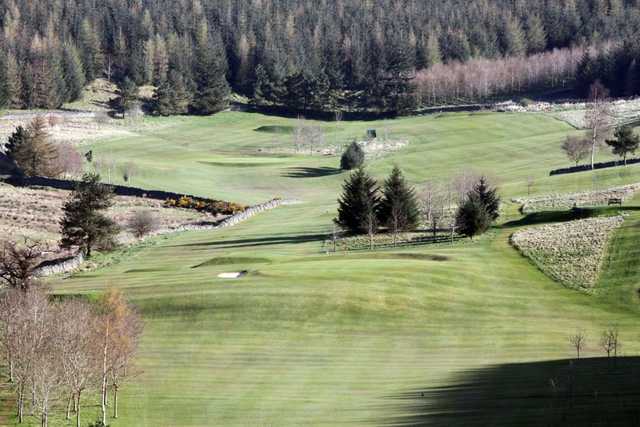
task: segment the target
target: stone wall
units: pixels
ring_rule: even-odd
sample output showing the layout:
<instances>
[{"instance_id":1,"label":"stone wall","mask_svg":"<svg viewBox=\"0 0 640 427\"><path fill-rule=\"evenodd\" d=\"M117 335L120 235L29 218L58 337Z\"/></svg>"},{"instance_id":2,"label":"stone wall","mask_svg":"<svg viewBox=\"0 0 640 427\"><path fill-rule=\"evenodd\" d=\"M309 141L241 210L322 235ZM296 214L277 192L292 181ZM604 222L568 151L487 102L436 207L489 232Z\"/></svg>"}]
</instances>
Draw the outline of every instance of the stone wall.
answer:
<instances>
[{"instance_id":1,"label":"stone wall","mask_svg":"<svg viewBox=\"0 0 640 427\"><path fill-rule=\"evenodd\" d=\"M72 256L43 262L39 266L33 274L37 277L43 277L70 272L75 270L81 266L85 258L83 252L79 252Z\"/></svg>"},{"instance_id":2,"label":"stone wall","mask_svg":"<svg viewBox=\"0 0 640 427\"><path fill-rule=\"evenodd\" d=\"M268 202L253 206L240 213L228 217L217 223L197 224L186 225L172 229L159 230L152 234L153 236L170 234L179 232L190 231L200 231L220 229L233 226L250 218L259 213L276 208L284 203L282 199L274 199ZM44 262L36 269L35 276L39 277L43 277L71 272L79 268L84 261L84 254L80 252L72 256ZM133 240L131 241L121 241L120 244L129 244L137 242Z\"/></svg>"},{"instance_id":3,"label":"stone wall","mask_svg":"<svg viewBox=\"0 0 640 427\"><path fill-rule=\"evenodd\" d=\"M630 185L602 190L587 192L564 194L554 194L529 198L519 198L513 199L513 202L521 204L520 210L524 214L555 209L569 209L573 207L607 205L610 199L622 199L623 201L633 197L636 191L640 190L640 183Z\"/></svg>"}]
</instances>

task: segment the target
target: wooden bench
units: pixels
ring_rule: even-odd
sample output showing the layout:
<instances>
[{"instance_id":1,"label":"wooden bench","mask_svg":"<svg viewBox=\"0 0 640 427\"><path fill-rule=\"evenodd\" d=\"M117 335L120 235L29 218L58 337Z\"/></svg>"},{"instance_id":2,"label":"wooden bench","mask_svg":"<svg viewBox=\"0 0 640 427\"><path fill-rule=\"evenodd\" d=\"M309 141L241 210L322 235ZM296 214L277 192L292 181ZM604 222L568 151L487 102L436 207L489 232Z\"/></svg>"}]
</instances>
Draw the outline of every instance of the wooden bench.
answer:
<instances>
[{"instance_id":1,"label":"wooden bench","mask_svg":"<svg viewBox=\"0 0 640 427\"><path fill-rule=\"evenodd\" d=\"M612 198L608 199L608 206L616 205L621 206L622 206L623 200L620 198Z\"/></svg>"}]
</instances>

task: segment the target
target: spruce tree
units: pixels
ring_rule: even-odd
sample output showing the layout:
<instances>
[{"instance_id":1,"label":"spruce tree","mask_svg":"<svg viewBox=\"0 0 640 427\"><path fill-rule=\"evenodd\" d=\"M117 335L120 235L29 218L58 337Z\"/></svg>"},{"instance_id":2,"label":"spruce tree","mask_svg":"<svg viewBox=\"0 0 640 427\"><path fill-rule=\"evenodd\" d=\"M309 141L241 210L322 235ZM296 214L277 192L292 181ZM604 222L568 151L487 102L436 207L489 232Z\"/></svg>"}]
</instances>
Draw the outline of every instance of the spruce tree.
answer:
<instances>
[{"instance_id":1,"label":"spruce tree","mask_svg":"<svg viewBox=\"0 0 640 427\"><path fill-rule=\"evenodd\" d=\"M83 89L86 83L84 68L77 49L74 45L68 43L63 47L62 68L64 73L65 89L65 101L75 101L81 98Z\"/></svg>"},{"instance_id":2,"label":"spruce tree","mask_svg":"<svg viewBox=\"0 0 640 427\"><path fill-rule=\"evenodd\" d=\"M531 14L527 16L526 25L526 36L528 51L529 54L534 54L545 50L547 42L547 36L541 20L539 16L535 14Z\"/></svg>"},{"instance_id":3,"label":"spruce tree","mask_svg":"<svg viewBox=\"0 0 640 427\"><path fill-rule=\"evenodd\" d=\"M226 56L220 35L216 34L210 38L206 30L200 30L204 32L199 37L196 52L196 69L195 78L197 89L192 104L192 108L195 113L204 115L208 115L216 113L226 108L228 104L228 97L230 93L230 88L226 78Z\"/></svg>"},{"instance_id":4,"label":"spruce tree","mask_svg":"<svg viewBox=\"0 0 640 427\"><path fill-rule=\"evenodd\" d=\"M341 170L352 170L363 166L365 158L365 154L363 150L359 144L354 140L348 147L343 154L341 158Z\"/></svg>"},{"instance_id":5,"label":"spruce tree","mask_svg":"<svg viewBox=\"0 0 640 427\"><path fill-rule=\"evenodd\" d=\"M62 234L61 247L65 248L78 247L84 252L87 257L91 257L92 249L98 247L111 247L114 243L114 238L118 231L118 228L114 221L107 217L104 212L113 205L113 192L111 188L101 183L99 175L86 173L63 207L63 218L61 222L61 230Z\"/></svg>"},{"instance_id":6,"label":"spruce tree","mask_svg":"<svg viewBox=\"0 0 640 427\"><path fill-rule=\"evenodd\" d=\"M6 107L9 103L9 86L7 82L7 60L6 56L4 52L0 52L0 109Z\"/></svg>"},{"instance_id":7,"label":"spruce tree","mask_svg":"<svg viewBox=\"0 0 640 427\"><path fill-rule=\"evenodd\" d=\"M133 81L129 77L125 77L124 79L118 87L118 106L121 112L123 119L127 111L131 108L133 104L136 100L138 95L138 89Z\"/></svg>"},{"instance_id":8,"label":"spruce tree","mask_svg":"<svg viewBox=\"0 0 640 427\"><path fill-rule=\"evenodd\" d=\"M185 114L188 110L188 106L190 102L190 96L188 92L182 76L174 71L170 71L167 80L162 83L156 90L154 94L154 109L156 113L164 116Z\"/></svg>"},{"instance_id":9,"label":"spruce tree","mask_svg":"<svg viewBox=\"0 0 640 427\"><path fill-rule=\"evenodd\" d=\"M341 228L352 234L369 234L380 202L378 185L375 180L368 174L364 168L359 168L346 180L343 186L343 192L338 201L338 217L334 220Z\"/></svg>"},{"instance_id":10,"label":"spruce tree","mask_svg":"<svg viewBox=\"0 0 640 427\"><path fill-rule=\"evenodd\" d=\"M491 223L491 218L484 205L477 194L473 192L471 192L457 210L455 223L456 225L456 230L458 234L472 238L477 235L483 234L489 227Z\"/></svg>"},{"instance_id":11,"label":"spruce tree","mask_svg":"<svg viewBox=\"0 0 640 427\"><path fill-rule=\"evenodd\" d=\"M101 49L101 45L96 28L88 18L84 18L80 25L80 29L78 38L79 44L80 54L83 63L87 81L91 81L97 78L101 77L104 63L104 57Z\"/></svg>"},{"instance_id":12,"label":"spruce tree","mask_svg":"<svg viewBox=\"0 0 640 427\"><path fill-rule=\"evenodd\" d=\"M637 151L640 145L640 135L635 134L632 126L627 125L625 126L621 126L617 128L614 135L616 139L610 140L606 140L606 144L610 146L613 154L622 157L626 166L628 154L633 154Z\"/></svg>"},{"instance_id":13,"label":"spruce tree","mask_svg":"<svg viewBox=\"0 0 640 427\"><path fill-rule=\"evenodd\" d=\"M496 220L499 216L500 202L500 198L497 194L497 189L490 187L485 177L481 177L474 187L472 191L478 198L478 199L483 206L489 217L492 222Z\"/></svg>"},{"instance_id":14,"label":"spruce tree","mask_svg":"<svg viewBox=\"0 0 640 427\"><path fill-rule=\"evenodd\" d=\"M382 199L379 206L378 213L378 218L380 222L396 235L399 231L412 231L418 226L420 215L415 191L406 181L400 169L395 165L389 177L385 180L382 191Z\"/></svg>"}]
</instances>

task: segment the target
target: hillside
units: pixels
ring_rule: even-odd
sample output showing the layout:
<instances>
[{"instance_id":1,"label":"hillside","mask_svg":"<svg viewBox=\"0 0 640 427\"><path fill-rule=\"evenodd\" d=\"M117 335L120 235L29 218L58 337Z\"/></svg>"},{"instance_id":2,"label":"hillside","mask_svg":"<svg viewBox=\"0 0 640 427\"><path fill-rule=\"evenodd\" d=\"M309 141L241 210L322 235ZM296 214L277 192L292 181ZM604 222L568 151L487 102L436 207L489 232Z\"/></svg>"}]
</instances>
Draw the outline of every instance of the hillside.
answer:
<instances>
[{"instance_id":1,"label":"hillside","mask_svg":"<svg viewBox=\"0 0 640 427\"><path fill-rule=\"evenodd\" d=\"M546 365L533 363L573 357L567 336L579 328L588 331L586 356L602 355L597 342L601 331L614 322L620 329L625 355L634 355L640 348L634 340L638 314L637 297L615 283L635 280L629 261L609 262L599 285L608 295L589 295L566 288L548 278L509 244L509 235L530 223L507 223L520 217L516 205L506 202L502 223L477 241L326 255L323 249L335 215L336 199L346 174L337 170L338 157L290 153L291 135L261 131L294 127L297 121L250 113L225 112L209 118L150 118L136 135L92 143L96 156L107 153L118 162L134 160L142 170L137 185L251 203L278 196L299 201L262 214L233 228L209 232L192 232L161 239L126 252L108 267L51 282L56 295L94 294L109 285L120 287L140 310L147 324L138 361L139 377L122 389L121 417L112 425L375 425L405 423L427 415L437 402L414 391L453 386L465 371L491 369L510 378L512 364L525 362L547 374ZM638 166L550 177L549 170L567 165L558 145L573 128L545 114L479 114L459 113L374 122L311 123L324 129L326 141L348 142L372 127L409 142L407 147L372 160L367 168L380 179L397 163L404 169L411 182L419 186L430 180L444 181L471 169L489 174L498 184L504 201L532 190L532 195L601 189L640 181ZM632 212L610 250L612 260L621 259L615 248L627 246L638 215ZM236 281L220 279L217 274L246 270L249 274ZM510 417L493 419L493 425L514 425ZM533 425L543 411L539 407L530 414ZM526 391L529 379L517 385Z\"/></svg>"}]
</instances>

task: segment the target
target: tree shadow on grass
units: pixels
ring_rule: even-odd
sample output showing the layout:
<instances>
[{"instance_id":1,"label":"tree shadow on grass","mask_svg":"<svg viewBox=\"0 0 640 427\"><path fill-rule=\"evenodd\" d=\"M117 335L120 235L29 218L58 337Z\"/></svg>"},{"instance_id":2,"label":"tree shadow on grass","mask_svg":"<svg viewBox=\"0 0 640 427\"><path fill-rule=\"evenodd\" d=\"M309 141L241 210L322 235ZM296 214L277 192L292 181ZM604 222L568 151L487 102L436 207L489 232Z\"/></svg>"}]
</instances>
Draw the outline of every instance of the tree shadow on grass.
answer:
<instances>
[{"instance_id":1,"label":"tree shadow on grass","mask_svg":"<svg viewBox=\"0 0 640 427\"><path fill-rule=\"evenodd\" d=\"M450 386L409 391L388 397L392 402L392 416L377 423L388 426L571 426L640 426L640 357L622 358L597 358L498 365L464 372L456 376Z\"/></svg>"},{"instance_id":2,"label":"tree shadow on grass","mask_svg":"<svg viewBox=\"0 0 640 427\"><path fill-rule=\"evenodd\" d=\"M303 235L266 237L262 238L253 238L215 241L199 243L194 243L172 246L175 247L213 248L218 247L227 249L232 248L252 247L278 245L283 245L321 241L327 238L327 234L305 234Z\"/></svg>"},{"instance_id":3,"label":"tree shadow on grass","mask_svg":"<svg viewBox=\"0 0 640 427\"><path fill-rule=\"evenodd\" d=\"M317 178L321 177L337 175L343 172L341 169L328 167L293 167L291 168L287 168L285 172L280 176L290 178Z\"/></svg>"}]
</instances>

